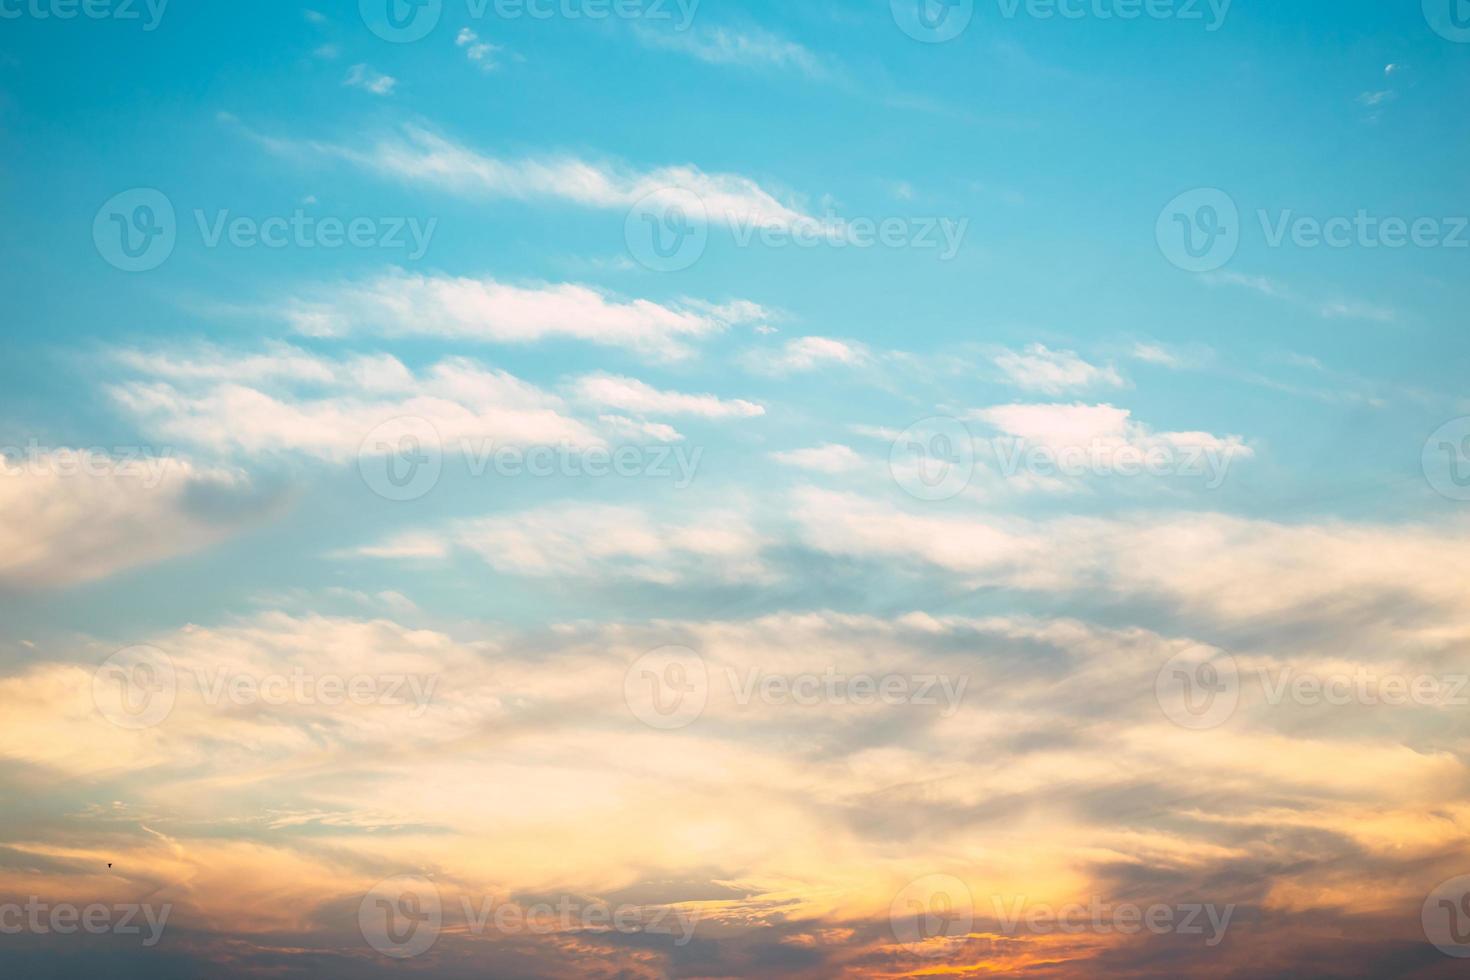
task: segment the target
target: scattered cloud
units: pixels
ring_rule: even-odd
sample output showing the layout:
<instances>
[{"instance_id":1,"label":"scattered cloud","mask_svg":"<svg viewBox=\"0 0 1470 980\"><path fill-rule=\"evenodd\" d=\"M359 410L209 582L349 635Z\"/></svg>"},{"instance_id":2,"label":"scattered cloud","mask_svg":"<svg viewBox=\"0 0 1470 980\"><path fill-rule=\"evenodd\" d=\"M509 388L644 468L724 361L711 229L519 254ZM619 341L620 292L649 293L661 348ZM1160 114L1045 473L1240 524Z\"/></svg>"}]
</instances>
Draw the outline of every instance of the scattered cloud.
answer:
<instances>
[{"instance_id":1,"label":"scattered cloud","mask_svg":"<svg viewBox=\"0 0 1470 980\"><path fill-rule=\"evenodd\" d=\"M689 356L691 344L722 332L731 326L761 320L770 315L760 305L744 301L720 304L693 301L666 305L643 299L623 300L586 285L537 283L514 285L487 278L432 276L395 269L369 280L325 286L285 304L284 317L300 334L322 337L367 333L388 337L433 336L488 343L527 343L551 339L574 339L602 346L625 347L654 358L671 359Z\"/></svg>"},{"instance_id":2,"label":"scattered cloud","mask_svg":"<svg viewBox=\"0 0 1470 980\"><path fill-rule=\"evenodd\" d=\"M873 357L865 346L856 342L816 336L808 336L790 340L783 346L774 350L764 349L748 352L744 359L746 366L760 374L781 375L807 372L830 366L857 367L870 363Z\"/></svg>"},{"instance_id":3,"label":"scattered cloud","mask_svg":"<svg viewBox=\"0 0 1470 980\"><path fill-rule=\"evenodd\" d=\"M772 574L760 557L765 541L744 516L734 511L704 513L684 521L631 506L560 504L532 510L458 522L441 532L414 532L358 551L368 557L440 557L456 549L470 553L500 572L528 577L564 577L601 580L611 584L630 580L669 586L715 579L737 582L768 579Z\"/></svg>"},{"instance_id":4,"label":"scattered cloud","mask_svg":"<svg viewBox=\"0 0 1470 980\"><path fill-rule=\"evenodd\" d=\"M268 150L282 155L342 160L387 178L428 186L463 196L523 199L557 199L591 208L627 210L646 199L657 206L662 196L677 204L690 192L699 198L709 220L732 227L828 229L839 235L841 224L809 215L794 204L785 203L751 178L735 174L711 174L689 164L645 170L562 155L505 159L486 155L418 126L405 126L396 134L383 137L367 149L313 140L297 141L244 131Z\"/></svg>"},{"instance_id":5,"label":"scattered cloud","mask_svg":"<svg viewBox=\"0 0 1470 980\"><path fill-rule=\"evenodd\" d=\"M572 389L577 400L587 404L645 415L682 415L714 420L755 418L766 414L764 406L743 400L724 400L709 394L693 395L658 390L639 380L604 374L583 376L572 383Z\"/></svg>"},{"instance_id":6,"label":"scattered cloud","mask_svg":"<svg viewBox=\"0 0 1470 980\"><path fill-rule=\"evenodd\" d=\"M0 588L8 591L63 587L107 577L123 570L198 551L233 534L260 517L272 504L255 490L241 473L221 468L204 468L162 452L153 457L110 455L88 450L55 449L18 458L0 457Z\"/></svg>"},{"instance_id":7,"label":"scattered cloud","mask_svg":"<svg viewBox=\"0 0 1470 980\"><path fill-rule=\"evenodd\" d=\"M685 54L709 64L756 70L785 70L797 72L815 80L827 80L833 76L833 71L823 59L802 45L763 30L755 29L744 31L696 26L683 31L666 31L639 27L636 34L646 46Z\"/></svg>"},{"instance_id":8,"label":"scattered cloud","mask_svg":"<svg viewBox=\"0 0 1470 980\"><path fill-rule=\"evenodd\" d=\"M839 444L827 444L819 447L771 453L772 458L783 464L801 469L835 475L857 471L865 467L867 463L861 456L849 447Z\"/></svg>"},{"instance_id":9,"label":"scattered cloud","mask_svg":"<svg viewBox=\"0 0 1470 980\"><path fill-rule=\"evenodd\" d=\"M456 46L464 49L468 60L488 73L501 67L495 56L504 49L500 46L482 41L476 32L468 28L461 28L455 40Z\"/></svg>"},{"instance_id":10,"label":"scattered cloud","mask_svg":"<svg viewBox=\"0 0 1470 980\"><path fill-rule=\"evenodd\" d=\"M1101 367L1090 364L1071 351L1054 351L1041 344L1031 344L1024 352L1004 351L993 357L994 364L1003 371L1012 384L1025 389L1056 395L1076 390L1100 387L1124 387L1126 382L1111 365Z\"/></svg>"},{"instance_id":11,"label":"scattered cloud","mask_svg":"<svg viewBox=\"0 0 1470 980\"><path fill-rule=\"evenodd\" d=\"M358 88L379 96L386 96L392 93L397 84L397 80L390 76L378 72L364 64L356 64L350 68L344 81L345 86Z\"/></svg>"}]
</instances>

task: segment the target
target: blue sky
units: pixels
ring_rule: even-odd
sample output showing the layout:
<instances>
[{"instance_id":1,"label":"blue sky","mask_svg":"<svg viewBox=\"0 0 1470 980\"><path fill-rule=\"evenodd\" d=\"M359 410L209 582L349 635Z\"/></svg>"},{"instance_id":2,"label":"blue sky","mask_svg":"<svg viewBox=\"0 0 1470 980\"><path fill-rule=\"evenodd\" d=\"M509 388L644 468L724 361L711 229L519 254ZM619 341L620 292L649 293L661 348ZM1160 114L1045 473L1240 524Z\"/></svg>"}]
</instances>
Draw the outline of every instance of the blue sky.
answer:
<instances>
[{"instance_id":1,"label":"blue sky","mask_svg":"<svg viewBox=\"0 0 1470 980\"><path fill-rule=\"evenodd\" d=\"M0 559L0 669L30 692L56 671L141 643L209 662L190 636L289 652L298 636L395 629L474 660L485 643L537 662L589 630L622 657L630 637L763 635L779 617L822 617L833 632L912 629L905 615L1015 621L1078 658L1054 630L1136 631L1287 662L1413 663L1440 676L1463 659L1462 562L1470 452L1467 358L1470 38L1463 1L1234 3L1120 2L921 4L956 36L916 39L906 1L627 3L628 16L587 17L588 3L435 3L393 7L421 38L389 40L383 4L107 5L68 19L61 0L0 1L0 278L6 298L0 380L10 559ZM1442 717L1324 719L1310 712L1240 731L1243 758L1313 724L1371 750L1386 771L1406 746L1464 780L1465 727ZM729 855L739 867L657 865L657 874L746 881L748 895L801 894L813 921L858 921L868 905L812 898L877 887L832 875L779 886L767 859ZM181 818L177 796L119 789L138 775L120 762L103 782L14 738L7 764L57 768L96 792L181 821L169 838L228 836L226 812ZM270 932L251 901L223 894L193 910L239 916L241 935ZM486 469L493 449L547 454L550 476ZM308 875L290 833L273 831L271 867ZM651 866L605 870L583 887L630 888ZM637 473L586 476L587 460L622 451ZM1310 793L1298 809L1340 833L1346 816ZM650 242L678 226L688 251L666 262ZM1305 882L1261 905L1304 915ZM1086 472L1055 473L1057 454L1087 450ZM1137 474L1119 457L1153 452L1164 472ZM1438 869L1443 839L1424 833L1420 858ZM466 769L426 765L423 780L461 778ZM64 468L75 450L97 464L82 476ZM1411 809L1438 801L1411 795L1376 802ZM1403 940L1391 913L1373 937ZM59 832L97 843L84 819ZM528 870L515 888L552 888Z\"/></svg>"}]
</instances>

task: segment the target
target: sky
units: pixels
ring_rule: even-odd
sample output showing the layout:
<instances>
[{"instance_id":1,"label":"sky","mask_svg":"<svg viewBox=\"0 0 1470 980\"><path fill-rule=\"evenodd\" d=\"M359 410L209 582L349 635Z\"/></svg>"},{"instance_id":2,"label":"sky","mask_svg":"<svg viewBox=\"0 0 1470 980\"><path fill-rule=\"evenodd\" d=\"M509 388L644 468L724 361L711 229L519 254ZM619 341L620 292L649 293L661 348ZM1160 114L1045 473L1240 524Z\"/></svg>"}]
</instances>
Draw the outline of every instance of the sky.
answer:
<instances>
[{"instance_id":1,"label":"sky","mask_svg":"<svg viewBox=\"0 0 1470 980\"><path fill-rule=\"evenodd\" d=\"M274 977L1450 977L1470 960L1470 352L1469 1L1455 0L396 0L192 5L168 0L0 0L0 812L0 960L20 976Z\"/></svg>"}]
</instances>

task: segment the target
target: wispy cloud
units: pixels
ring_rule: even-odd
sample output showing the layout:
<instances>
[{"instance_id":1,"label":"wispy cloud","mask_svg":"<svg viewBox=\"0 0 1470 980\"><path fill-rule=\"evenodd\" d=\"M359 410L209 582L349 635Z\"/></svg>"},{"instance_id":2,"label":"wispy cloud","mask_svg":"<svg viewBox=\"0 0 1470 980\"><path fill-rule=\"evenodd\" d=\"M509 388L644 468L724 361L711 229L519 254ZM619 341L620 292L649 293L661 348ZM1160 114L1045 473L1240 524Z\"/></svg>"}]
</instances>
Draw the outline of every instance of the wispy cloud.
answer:
<instances>
[{"instance_id":1,"label":"wispy cloud","mask_svg":"<svg viewBox=\"0 0 1470 980\"><path fill-rule=\"evenodd\" d=\"M576 379L571 386L577 400L592 405L645 415L683 415L711 419L755 418L766 413L764 406L743 400L724 400L709 394L694 395L659 390L637 379L597 373Z\"/></svg>"},{"instance_id":2,"label":"wispy cloud","mask_svg":"<svg viewBox=\"0 0 1470 980\"><path fill-rule=\"evenodd\" d=\"M1356 319L1384 323L1394 323L1400 318L1396 310L1352 300L1315 301L1284 283L1266 276L1250 275L1235 272L1223 271L1205 274L1200 277L1207 285L1245 288L1265 296L1281 300L1310 311L1325 319Z\"/></svg>"},{"instance_id":3,"label":"wispy cloud","mask_svg":"<svg viewBox=\"0 0 1470 980\"><path fill-rule=\"evenodd\" d=\"M499 66L496 55L504 49L500 46L483 41L476 32L468 28L461 28L455 40L456 45L464 50L468 60L487 72L496 70Z\"/></svg>"},{"instance_id":4,"label":"wispy cloud","mask_svg":"<svg viewBox=\"0 0 1470 980\"><path fill-rule=\"evenodd\" d=\"M744 516L734 511L702 513L683 520L630 506L562 504L515 513L458 522L441 531L416 531L360 551L368 557L440 557L455 549L467 551L499 571L522 576L637 581L668 585L714 578L735 581L770 578L771 573L759 556L765 541Z\"/></svg>"},{"instance_id":5,"label":"wispy cloud","mask_svg":"<svg viewBox=\"0 0 1470 980\"><path fill-rule=\"evenodd\" d=\"M695 27L681 31L664 31L641 26L636 31L638 38L649 47L682 53L709 64L756 70L786 70L795 71L817 80L832 78L833 72L825 60L801 44L760 29L738 30L723 28Z\"/></svg>"},{"instance_id":6,"label":"wispy cloud","mask_svg":"<svg viewBox=\"0 0 1470 980\"><path fill-rule=\"evenodd\" d=\"M656 203L665 198L677 202L679 192L697 195L709 219L734 227L824 228L832 224L783 201L748 176L706 172L688 163L647 170L564 155L507 159L484 154L418 126L411 125L364 148L314 140L291 140L245 131L265 148L282 155L343 160L385 177L425 185L465 196L563 200L585 207L625 210L648 199Z\"/></svg>"},{"instance_id":7,"label":"wispy cloud","mask_svg":"<svg viewBox=\"0 0 1470 980\"><path fill-rule=\"evenodd\" d=\"M1100 387L1123 387L1127 383L1114 367L1094 365L1084 360L1074 352L1065 350L1054 351L1041 344L1032 344L1022 352L1007 350L994 355L993 362L1006 376L1012 384L1025 389L1056 395L1076 390Z\"/></svg>"},{"instance_id":8,"label":"wispy cloud","mask_svg":"<svg viewBox=\"0 0 1470 980\"><path fill-rule=\"evenodd\" d=\"M344 85L364 90L379 96L386 96L392 94L397 84L397 79L378 72L364 64L356 64L350 68L344 81Z\"/></svg>"},{"instance_id":9,"label":"wispy cloud","mask_svg":"<svg viewBox=\"0 0 1470 980\"><path fill-rule=\"evenodd\" d=\"M102 578L126 569L193 552L229 536L264 514L269 499L254 490L244 475L229 469L202 467L160 451L157 456L111 455L91 450L56 449L28 454L24 459L0 459L0 587L11 590L67 586Z\"/></svg>"},{"instance_id":10,"label":"wispy cloud","mask_svg":"<svg viewBox=\"0 0 1470 980\"><path fill-rule=\"evenodd\" d=\"M807 372L830 366L851 367L862 366L872 361L872 355L865 346L857 342L816 336L808 336L790 340L780 348L756 350L747 353L744 358L745 365L756 372L777 376Z\"/></svg>"},{"instance_id":11,"label":"wispy cloud","mask_svg":"<svg viewBox=\"0 0 1470 980\"><path fill-rule=\"evenodd\" d=\"M528 343L549 339L575 339L602 346L626 347L651 357L670 359L688 356L692 344L736 325L763 321L769 314L759 305L745 301L718 303L692 301L666 305L643 299L624 300L585 285L536 283L517 285L486 278L433 276L394 270L372 279L320 286L284 303L281 314L301 335L338 337L360 332L390 337L434 336L489 343Z\"/></svg>"}]
</instances>

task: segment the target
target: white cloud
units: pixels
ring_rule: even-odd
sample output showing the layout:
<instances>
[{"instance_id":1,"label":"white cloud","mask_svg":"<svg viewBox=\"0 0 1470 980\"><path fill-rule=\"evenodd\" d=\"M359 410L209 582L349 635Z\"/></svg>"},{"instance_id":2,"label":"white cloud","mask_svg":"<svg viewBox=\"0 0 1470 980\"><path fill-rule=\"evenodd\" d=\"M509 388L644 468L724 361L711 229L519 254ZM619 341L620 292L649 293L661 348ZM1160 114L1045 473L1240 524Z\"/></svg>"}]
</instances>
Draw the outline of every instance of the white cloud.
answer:
<instances>
[{"instance_id":1,"label":"white cloud","mask_svg":"<svg viewBox=\"0 0 1470 980\"><path fill-rule=\"evenodd\" d=\"M1263 619L1288 616L1325 619L1374 608L1377 626L1388 628L1390 615L1402 617L1396 626L1422 631L1425 637L1470 636L1462 600L1470 586L1470 537L1463 526L1442 527L1349 525L1336 523L1291 525L1218 514L1149 514L1120 519L1067 518L1035 522L995 516L915 515L901 512L884 502L810 488L797 493L793 512L807 544L834 555L908 561L960 576L965 582L1045 591L1102 593L1125 599L1168 600L1188 612L1249 625ZM1443 634L1446 622L1455 622L1456 634ZM1423 618L1433 608L1437 617Z\"/></svg>"},{"instance_id":2,"label":"white cloud","mask_svg":"<svg viewBox=\"0 0 1470 980\"><path fill-rule=\"evenodd\" d=\"M865 464L865 460L848 446L837 444L826 444L819 447L771 453L772 458L778 462L798 468L834 475L850 472L863 468Z\"/></svg>"},{"instance_id":3,"label":"white cloud","mask_svg":"<svg viewBox=\"0 0 1470 980\"><path fill-rule=\"evenodd\" d=\"M1171 368L1181 368L1187 366L1191 363L1191 359L1177 350L1155 343L1140 343L1134 345L1131 351L1131 355L1134 359L1148 363Z\"/></svg>"},{"instance_id":4,"label":"white cloud","mask_svg":"<svg viewBox=\"0 0 1470 980\"><path fill-rule=\"evenodd\" d=\"M357 64L350 68L344 81L345 86L358 88L376 95L383 96L390 95L396 86L397 80L390 76L378 72L364 64Z\"/></svg>"},{"instance_id":5,"label":"white cloud","mask_svg":"<svg viewBox=\"0 0 1470 980\"><path fill-rule=\"evenodd\" d=\"M1264 276L1255 276L1232 272L1218 272L1202 275L1201 279L1209 285L1216 286L1227 285L1250 289L1263 295L1283 300L1302 308L1311 310L1325 319L1355 319L1386 323L1395 322L1398 318L1396 311L1366 303L1346 300L1336 300L1323 303L1310 300L1285 284Z\"/></svg>"},{"instance_id":6,"label":"white cloud","mask_svg":"<svg viewBox=\"0 0 1470 980\"><path fill-rule=\"evenodd\" d=\"M709 64L755 69L794 70L818 80L827 78L832 74L821 58L802 45L762 30L736 31L723 28L696 28L680 31L637 30L638 36L648 46L682 53Z\"/></svg>"},{"instance_id":7,"label":"white cloud","mask_svg":"<svg viewBox=\"0 0 1470 980\"><path fill-rule=\"evenodd\" d=\"M98 579L125 569L196 551L237 531L260 510L261 502L241 475L221 469L202 469L186 461L165 455L152 458L126 458L84 450L58 449L0 460L0 586L7 588L60 587Z\"/></svg>"},{"instance_id":8,"label":"white cloud","mask_svg":"<svg viewBox=\"0 0 1470 980\"><path fill-rule=\"evenodd\" d=\"M1028 442L1058 449L1072 447L1129 445L1142 449L1157 445L1166 445L1175 449L1196 448L1235 457L1249 458L1253 452L1240 436L1218 436L1204 432L1154 432L1149 426L1133 420L1130 411L1107 404L1011 404L974 411L969 417L986 423L1002 433Z\"/></svg>"},{"instance_id":9,"label":"white cloud","mask_svg":"<svg viewBox=\"0 0 1470 980\"><path fill-rule=\"evenodd\" d=\"M790 340L780 349L749 351L743 360L749 368L762 373L776 375L805 372L831 365L853 367L871 362L871 355L864 346L855 342L822 337L809 336Z\"/></svg>"},{"instance_id":10,"label":"white cloud","mask_svg":"<svg viewBox=\"0 0 1470 980\"><path fill-rule=\"evenodd\" d=\"M569 577L615 581L628 579L668 585L711 580L746 581L771 577L759 554L765 542L744 516L734 511L708 512L682 521L629 506L567 504L455 523L443 532L417 532L356 551L366 557L430 557L447 555L452 548L469 551L500 572L531 577Z\"/></svg>"},{"instance_id":11,"label":"white cloud","mask_svg":"<svg viewBox=\"0 0 1470 980\"><path fill-rule=\"evenodd\" d=\"M455 42L457 46L465 49L468 60L477 65L483 70L488 72L497 69L499 65L494 56L503 49L499 46L481 40L476 32L468 28L462 28L456 37Z\"/></svg>"},{"instance_id":12,"label":"white cloud","mask_svg":"<svg viewBox=\"0 0 1470 980\"><path fill-rule=\"evenodd\" d=\"M486 278L428 276L394 270L375 279L324 287L287 305L285 316L299 333L316 336L339 336L358 331L387 336L434 336L499 343L525 343L554 338L569 338L607 346L628 347L654 357L674 358L689 355L689 343L715 335L733 325L765 318L767 312L748 300L719 305L689 301L669 306L642 299L622 300L578 283L513 285Z\"/></svg>"},{"instance_id":13,"label":"white cloud","mask_svg":"<svg viewBox=\"0 0 1470 980\"><path fill-rule=\"evenodd\" d=\"M1327 319L1350 319L1384 323L1395 323L1398 319L1398 314L1394 310L1372 304L1354 301L1338 301L1325 304L1320 308L1320 315Z\"/></svg>"},{"instance_id":14,"label":"white cloud","mask_svg":"<svg viewBox=\"0 0 1470 980\"><path fill-rule=\"evenodd\" d=\"M274 355L238 356L233 374L230 359L186 359L164 354L122 353L121 362L147 377L119 382L108 387L113 399L160 437L227 454L291 451L337 462L354 457L371 431L395 419L422 419L431 424L446 447L489 440L498 444L585 447L605 445L602 435L568 413L561 399L507 373L458 358L444 360L417 376L391 356L355 357L337 363L282 346Z\"/></svg>"},{"instance_id":15,"label":"white cloud","mask_svg":"<svg viewBox=\"0 0 1470 980\"><path fill-rule=\"evenodd\" d=\"M712 395L692 395L656 389L641 381L631 378L602 374L583 376L572 383L576 399L587 404L646 415L684 415L712 419L750 418L764 416L764 406L743 400L724 400Z\"/></svg>"},{"instance_id":16,"label":"white cloud","mask_svg":"<svg viewBox=\"0 0 1470 980\"><path fill-rule=\"evenodd\" d=\"M1022 353L1007 350L996 355L993 360L1013 384L1023 388L1055 395L1078 389L1101 387L1122 387L1126 383L1112 366L1100 367L1090 364L1071 351L1053 351L1040 344L1032 344Z\"/></svg>"},{"instance_id":17,"label":"white cloud","mask_svg":"<svg viewBox=\"0 0 1470 980\"><path fill-rule=\"evenodd\" d=\"M296 141L250 133L251 137L274 153L334 157L390 178L424 184L466 196L564 200L586 207L626 211L650 195L671 195L674 191L693 193L701 200L709 219L733 227L828 228L832 225L778 199L751 178L735 174L707 173L690 164L644 170L568 156L529 157L511 160L486 155L417 126L405 126L399 135L384 137L367 150L318 141Z\"/></svg>"}]
</instances>

